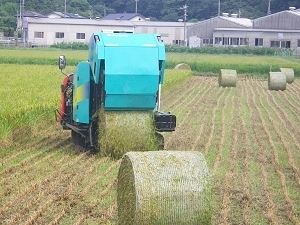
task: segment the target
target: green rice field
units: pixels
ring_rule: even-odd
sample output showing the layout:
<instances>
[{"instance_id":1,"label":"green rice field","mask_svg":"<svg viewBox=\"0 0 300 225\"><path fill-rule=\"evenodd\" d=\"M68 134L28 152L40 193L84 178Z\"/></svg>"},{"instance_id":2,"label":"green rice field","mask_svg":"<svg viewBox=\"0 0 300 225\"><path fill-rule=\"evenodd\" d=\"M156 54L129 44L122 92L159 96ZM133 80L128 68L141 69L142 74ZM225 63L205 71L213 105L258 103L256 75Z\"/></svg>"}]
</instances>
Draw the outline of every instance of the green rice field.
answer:
<instances>
[{"instance_id":1,"label":"green rice field","mask_svg":"<svg viewBox=\"0 0 300 225\"><path fill-rule=\"evenodd\" d=\"M246 224L278 224L295 225L300 224L300 105L299 97L300 89L300 59L296 57L285 57L234 55L204 55L167 53L167 67L165 81L162 92L162 110L174 113L177 117L176 132L164 133L165 143L165 150L198 151L203 154L207 162L213 180L211 206L213 208L211 218L204 223L217 225ZM64 131L55 119L55 112L60 100L60 87L63 77L57 65L58 55L65 55L67 59L66 73L72 73L78 61L87 59L87 51L43 49L0 49L0 214L0 224L118 224L117 205L117 177L120 161L87 152L82 152L72 144L69 131ZM295 72L294 83L288 84L285 91L269 91L267 77L269 71L276 71L283 66L293 68ZM217 74L222 69L237 69L238 75L236 87L219 87ZM194 71L174 70L175 65L183 62L189 64ZM187 217L182 224L190 224Z\"/></svg>"}]
</instances>

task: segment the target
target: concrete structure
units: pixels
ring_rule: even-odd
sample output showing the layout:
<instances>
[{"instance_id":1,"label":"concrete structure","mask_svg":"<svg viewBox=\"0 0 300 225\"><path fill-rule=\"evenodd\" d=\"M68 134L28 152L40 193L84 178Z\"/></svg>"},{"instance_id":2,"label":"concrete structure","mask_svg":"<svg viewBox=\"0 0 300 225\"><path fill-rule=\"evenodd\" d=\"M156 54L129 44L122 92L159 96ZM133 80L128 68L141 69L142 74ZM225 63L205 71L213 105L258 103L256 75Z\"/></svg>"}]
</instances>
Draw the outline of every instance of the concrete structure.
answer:
<instances>
[{"instance_id":1,"label":"concrete structure","mask_svg":"<svg viewBox=\"0 0 300 225\"><path fill-rule=\"evenodd\" d=\"M27 31L26 43L34 43L34 45L39 45L46 46L63 42L79 42L88 43L89 39L93 32L107 30L132 31L138 33L160 33L165 44L182 44L184 37L184 24L181 22L169 22L143 21L114 20L84 19L80 19L58 18L54 19L48 18L28 18L24 26Z\"/></svg>"},{"instance_id":2,"label":"concrete structure","mask_svg":"<svg viewBox=\"0 0 300 225\"><path fill-rule=\"evenodd\" d=\"M252 28L252 22L250 19L233 17L229 17L228 14L223 14L223 16L215 17L211 19L199 22L193 25L187 27L187 35L189 38L189 46L192 47L210 46L229 45L229 41L228 37L223 35L220 39L214 39L214 35L215 29L223 28L224 29L238 29L243 30ZM245 40L239 40L242 41L242 45L248 45ZM232 36L235 37L237 36Z\"/></svg>"},{"instance_id":3,"label":"concrete structure","mask_svg":"<svg viewBox=\"0 0 300 225\"><path fill-rule=\"evenodd\" d=\"M291 7L290 9L253 20L245 18L238 18L238 14L226 14L196 23L186 23L186 36L188 40L188 46L192 47L213 46L219 47L230 46L269 47L288 48L292 49L295 55L300 55L300 10ZM133 31L137 33L160 33L165 44L180 45L184 45L184 22L166 22L150 21L137 13L125 13L123 14L112 14L100 19L87 19L55 18L53 13L50 18L46 18L39 16L24 17L23 29L26 30L26 43L33 43L46 46L62 42L80 42L87 43L91 34L96 31L107 30L120 30Z\"/></svg>"},{"instance_id":4,"label":"concrete structure","mask_svg":"<svg viewBox=\"0 0 300 225\"><path fill-rule=\"evenodd\" d=\"M300 10L296 10L293 6L290 9L253 20L253 21L243 18L237 18L236 13L230 16L227 14L223 14L222 16L213 18L209 20L202 21L188 27L187 30L187 35L189 38L189 47L199 47L207 45L215 46L219 47L224 46L239 46L262 47L269 47L288 48L293 50L294 55L300 55Z\"/></svg>"}]
</instances>

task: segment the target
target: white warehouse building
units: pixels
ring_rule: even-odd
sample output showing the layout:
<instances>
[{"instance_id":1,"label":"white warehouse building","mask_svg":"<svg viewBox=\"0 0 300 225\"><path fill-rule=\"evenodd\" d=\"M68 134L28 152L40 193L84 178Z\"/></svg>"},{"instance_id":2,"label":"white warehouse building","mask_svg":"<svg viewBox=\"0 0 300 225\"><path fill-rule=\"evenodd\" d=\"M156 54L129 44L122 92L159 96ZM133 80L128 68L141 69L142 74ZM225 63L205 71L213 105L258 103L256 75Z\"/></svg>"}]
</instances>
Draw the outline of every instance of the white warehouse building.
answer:
<instances>
[{"instance_id":1,"label":"white warehouse building","mask_svg":"<svg viewBox=\"0 0 300 225\"><path fill-rule=\"evenodd\" d=\"M137 33L156 33L160 34L165 44L182 44L184 37L184 22L167 22L145 21L112 20L86 19L56 18L36 18L26 18L23 26L26 31L25 36L26 43L34 43L34 45L43 46L47 46L58 43L65 42L67 43L72 42L79 42L88 43L89 39L93 32L99 32L108 30L127 31L131 31Z\"/></svg>"},{"instance_id":2,"label":"white warehouse building","mask_svg":"<svg viewBox=\"0 0 300 225\"><path fill-rule=\"evenodd\" d=\"M287 10L253 20L242 18L238 18L236 14L230 15L224 12L222 16L216 17L190 25L187 29L187 35L189 38L189 46L192 47L210 46L223 47L230 46L269 47L285 48L292 49L294 55L300 55L300 9L297 10L293 7L291 7Z\"/></svg>"}]
</instances>

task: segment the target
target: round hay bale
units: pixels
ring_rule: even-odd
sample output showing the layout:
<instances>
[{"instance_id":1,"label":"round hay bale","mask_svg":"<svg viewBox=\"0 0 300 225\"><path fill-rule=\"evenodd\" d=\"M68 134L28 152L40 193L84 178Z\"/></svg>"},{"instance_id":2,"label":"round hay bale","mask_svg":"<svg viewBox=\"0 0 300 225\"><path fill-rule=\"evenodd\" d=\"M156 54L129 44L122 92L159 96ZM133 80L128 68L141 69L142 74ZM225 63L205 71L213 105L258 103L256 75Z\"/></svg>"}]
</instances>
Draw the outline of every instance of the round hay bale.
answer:
<instances>
[{"instance_id":1,"label":"round hay bale","mask_svg":"<svg viewBox=\"0 0 300 225\"><path fill-rule=\"evenodd\" d=\"M119 169L117 191L118 219L120 224L142 225L145 224L175 224L179 225L184 224L211 224L212 212L212 208L210 204L211 197L210 176L207 164L203 156L200 152L190 151L157 151L153 152L129 152L124 155Z\"/></svg>"},{"instance_id":2,"label":"round hay bale","mask_svg":"<svg viewBox=\"0 0 300 225\"><path fill-rule=\"evenodd\" d=\"M221 87L236 87L237 79L237 74L236 70L222 69L220 69L218 80L220 88Z\"/></svg>"},{"instance_id":3,"label":"round hay bale","mask_svg":"<svg viewBox=\"0 0 300 225\"><path fill-rule=\"evenodd\" d=\"M101 156L107 156L114 159L120 159L126 152L133 151L145 151L158 150L159 146L157 138L155 134L155 130L153 120L153 112L131 111L105 111L101 110L99 113L99 127L98 129L99 139L98 143Z\"/></svg>"},{"instance_id":4,"label":"round hay bale","mask_svg":"<svg viewBox=\"0 0 300 225\"><path fill-rule=\"evenodd\" d=\"M181 64L177 64L175 67L175 69L186 70L190 70L191 72L191 68L188 64L184 63L179 63Z\"/></svg>"},{"instance_id":5,"label":"round hay bale","mask_svg":"<svg viewBox=\"0 0 300 225\"><path fill-rule=\"evenodd\" d=\"M269 72L268 81L268 89L271 90L280 90L284 91L286 88L286 75L281 72Z\"/></svg>"},{"instance_id":6,"label":"round hay bale","mask_svg":"<svg viewBox=\"0 0 300 225\"><path fill-rule=\"evenodd\" d=\"M291 68L280 68L280 70L284 75L285 73L286 78L286 82L290 84L294 82L294 70Z\"/></svg>"}]
</instances>

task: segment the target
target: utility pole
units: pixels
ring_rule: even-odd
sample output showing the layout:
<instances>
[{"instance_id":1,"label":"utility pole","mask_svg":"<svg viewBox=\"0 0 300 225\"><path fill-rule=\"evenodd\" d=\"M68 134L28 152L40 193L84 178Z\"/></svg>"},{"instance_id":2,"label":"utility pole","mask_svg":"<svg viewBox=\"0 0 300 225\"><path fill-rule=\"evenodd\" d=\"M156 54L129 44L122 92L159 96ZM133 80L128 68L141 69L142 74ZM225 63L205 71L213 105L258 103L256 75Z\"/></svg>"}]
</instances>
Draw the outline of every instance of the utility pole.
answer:
<instances>
[{"instance_id":1,"label":"utility pole","mask_svg":"<svg viewBox=\"0 0 300 225\"><path fill-rule=\"evenodd\" d=\"M271 13L271 0L269 0L268 10L267 15L270 15Z\"/></svg>"},{"instance_id":2,"label":"utility pole","mask_svg":"<svg viewBox=\"0 0 300 225\"><path fill-rule=\"evenodd\" d=\"M25 5L24 0L22 2L21 17L21 24L22 38L22 42L24 46L25 44L25 33L24 22L23 24L24 20L24 11Z\"/></svg>"},{"instance_id":3,"label":"utility pole","mask_svg":"<svg viewBox=\"0 0 300 225\"><path fill-rule=\"evenodd\" d=\"M220 16L220 0L218 2L218 16Z\"/></svg>"},{"instance_id":4,"label":"utility pole","mask_svg":"<svg viewBox=\"0 0 300 225\"><path fill-rule=\"evenodd\" d=\"M187 10L188 6L185 4L184 6L179 9L183 9L184 11L184 46L186 47L187 46L186 35L186 26L187 14Z\"/></svg>"},{"instance_id":5,"label":"utility pole","mask_svg":"<svg viewBox=\"0 0 300 225\"><path fill-rule=\"evenodd\" d=\"M65 1L64 12L64 16L66 19L66 0Z\"/></svg>"},{"instance_id":6,"label":"utility pole","mask_svg":"<svg viewBox=\"0 0 300 225\"><path fill-rule=\"evenodd\" d=\"M138 0L135 0L136 4L135 5L135 13L137 13L137 4Z\"/></svg>"}]
</instances>

